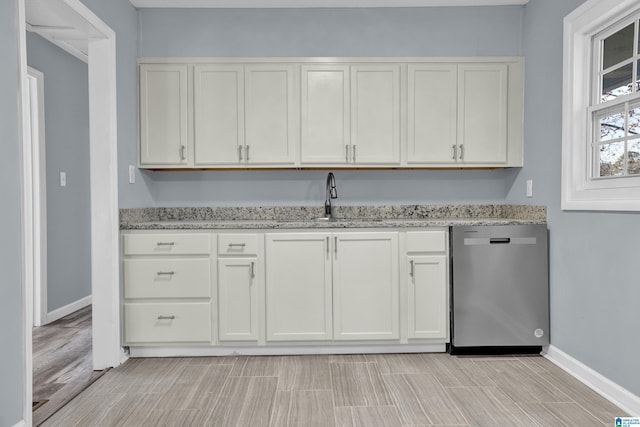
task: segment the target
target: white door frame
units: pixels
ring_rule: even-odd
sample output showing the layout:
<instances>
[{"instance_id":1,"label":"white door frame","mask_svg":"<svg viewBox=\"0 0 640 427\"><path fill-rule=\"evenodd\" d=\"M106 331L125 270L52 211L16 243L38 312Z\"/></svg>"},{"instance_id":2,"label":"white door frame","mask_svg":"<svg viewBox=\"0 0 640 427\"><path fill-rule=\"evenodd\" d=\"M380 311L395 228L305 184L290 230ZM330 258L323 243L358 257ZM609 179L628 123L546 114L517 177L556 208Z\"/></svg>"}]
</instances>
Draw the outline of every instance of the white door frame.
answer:
<instances>
[{"instance_id":1,"label":"white door frame","mask_svg":"<svg viewBox=\"0 0 640 427\"><path fill-rule=\"evenodd\" d=\"M93 310L93 366L96 371L117 366L127 358L120 344L119 311L119 230L117 164L116 49L115 32L101 20L79 0L61 0L53 3L56 7L69 8L99 32L101 37L89 39L89 60L88 64L89 84L91 227L91 254ZM24 341L23 349L25 356L23 367L24 388L23 401L23 421L27 426L32 424L32 339L33 315L33 268L26 254L33 249L27 227L23 224L23 321ZM22 150L28 145L25 140L29 124L28 118L26 45L25 0L15 0L17 5L19 65L22 126ZM23 187L23 223L30 219L33 214L33 206L24 195Z\"/></svg>"},{"instance_id":2,"label":"white door frame","mask_svg":"<svg viewBox=\"0 0 640 427\"><path fill-rule=\"evenodd\" d=\"M31 196L32 206L32 240L33 246L31 250L28 246L25 248L33 261L33 326L41 326L46 322L47 306L47 233L46 188L46 153L44 107L44 73L28 66L27 78L29 89L30 148L25 146L25 150L31 149L30 157L24 156L25 168L24 173L31 176L31 187L33 192Z\"/></svg>"}]
</instances>

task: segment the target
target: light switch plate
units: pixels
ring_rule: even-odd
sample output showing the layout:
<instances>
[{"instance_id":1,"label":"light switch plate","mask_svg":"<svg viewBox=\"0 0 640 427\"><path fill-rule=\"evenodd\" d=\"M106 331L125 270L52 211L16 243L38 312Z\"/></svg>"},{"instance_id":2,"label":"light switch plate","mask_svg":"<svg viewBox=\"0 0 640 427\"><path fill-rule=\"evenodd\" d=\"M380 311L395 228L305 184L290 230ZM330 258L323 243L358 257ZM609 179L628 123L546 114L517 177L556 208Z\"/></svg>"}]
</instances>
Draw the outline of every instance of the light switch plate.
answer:
<instances>
[{"instance_id":1,"label":"light switch plate","mask_svg":"<svg viewBox=\"0 0 640 427\"><path fill-rule=\"evenodd\" d=\"M60 186L62 187L66 187L67 180L66 177L66 172L62 171L60 173Z\"/></svg>"},{"instance_id":2,"label":"light switch plate","mask_svg":"<svg viewBox=\"0 0 640 427\"><path fill-rule=\"evenodd\" d=\"M134 165L129 165L129 182L130 184L134 184L135 182L135 169Z\"/></svg>"},{"instance_id":3,"label":"light switch plate","mask_svg":"<svg viewBox=\"0 0 640 427\"><path fill-rule=\"evenodd\" d=\"M526 197L531 198L533 195L533 181L530 179L526 181Z\"/></svg>"}]
</instances>

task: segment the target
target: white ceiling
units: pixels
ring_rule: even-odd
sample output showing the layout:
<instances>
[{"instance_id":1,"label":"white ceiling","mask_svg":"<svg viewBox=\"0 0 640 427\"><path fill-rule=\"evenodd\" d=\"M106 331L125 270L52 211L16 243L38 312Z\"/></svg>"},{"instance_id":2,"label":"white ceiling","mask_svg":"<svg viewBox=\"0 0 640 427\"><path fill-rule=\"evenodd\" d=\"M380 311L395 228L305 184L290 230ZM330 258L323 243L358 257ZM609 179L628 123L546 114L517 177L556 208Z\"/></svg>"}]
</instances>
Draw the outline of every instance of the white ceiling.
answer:
<instances>
[{"instance_id":1,"label":"white ceiling","mask_svg":"<svg viewBox=\"0 0 640 427\"><path fill-rule=\"evenodd\" d=\"M88 41L92 38L100 38L100 33L83 18L74 11L62 0L25 0L25 9L27 30L38 34L82 60L86 62L88 57Z\"/></svg>"},{"instance_id":2,"label":"white ceiling","mask_svg":"<svg viewBox=\"0 0 640 427\"><path fill-rule=\"evenodd\" d=\"M135 7L142 8L321 8L328 7L332 8L375 7L432 7L455 6L488 6L511 5L525 5L530 0L129 0Z\"/></svg>"}]
</instances>

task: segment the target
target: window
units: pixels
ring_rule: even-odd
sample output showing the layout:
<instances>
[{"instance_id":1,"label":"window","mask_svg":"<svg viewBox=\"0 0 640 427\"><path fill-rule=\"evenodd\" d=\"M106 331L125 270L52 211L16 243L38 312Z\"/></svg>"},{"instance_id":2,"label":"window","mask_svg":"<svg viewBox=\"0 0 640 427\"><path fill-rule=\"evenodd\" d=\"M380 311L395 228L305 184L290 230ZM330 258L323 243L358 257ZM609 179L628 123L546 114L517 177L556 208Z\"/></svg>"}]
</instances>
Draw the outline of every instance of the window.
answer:
<instances>
[{"instance_id":1,"label":"window","mask_svg":"<svg viewBox=\"0 0 640 427\"><path fill-rule=\"evenodd\" d=\"M640 211L640 0L589 0L565 18L564 27L563 146L562 197L562 209L591 210L621 210Z\"/></svg>"}]
</instances>

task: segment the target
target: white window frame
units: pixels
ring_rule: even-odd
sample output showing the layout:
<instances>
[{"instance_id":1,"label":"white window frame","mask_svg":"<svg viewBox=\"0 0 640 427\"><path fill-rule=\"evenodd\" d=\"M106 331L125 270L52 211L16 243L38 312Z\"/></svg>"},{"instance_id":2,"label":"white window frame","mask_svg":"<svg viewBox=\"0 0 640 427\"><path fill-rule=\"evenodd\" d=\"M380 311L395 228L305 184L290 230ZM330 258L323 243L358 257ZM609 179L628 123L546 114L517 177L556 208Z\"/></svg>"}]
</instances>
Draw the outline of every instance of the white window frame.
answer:
<instances>
[{"instance_id":1,"label":"white window frame","mask_svg":"<svg viewBox=\"0 0 640 427\"><path fill-rule=\"evenodd\" d=\"M592 117L591 98L594 86L594 65L593 38L611 26L640 11L640 0L588 0L564 18L563 65L563 105L562 164L562 210L640 211L640 177L608 178L592 178L593 172L592 128L591 123ZM626 97L636 97L635 93Z\"/></svg>"}]
</instances>

